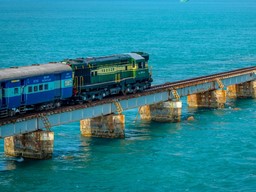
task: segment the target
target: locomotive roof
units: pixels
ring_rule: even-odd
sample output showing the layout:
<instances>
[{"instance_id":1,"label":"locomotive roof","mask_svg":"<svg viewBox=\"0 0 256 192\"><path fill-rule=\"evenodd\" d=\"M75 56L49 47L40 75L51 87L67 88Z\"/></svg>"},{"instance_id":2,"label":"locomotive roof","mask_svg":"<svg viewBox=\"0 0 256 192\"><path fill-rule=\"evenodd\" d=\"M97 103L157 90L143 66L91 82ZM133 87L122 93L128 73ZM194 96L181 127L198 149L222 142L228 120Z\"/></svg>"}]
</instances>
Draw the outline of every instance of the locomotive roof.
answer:
<instances>
[{"instance_id":1,"label":"locomotive roof","mask_svg":"<svg viewBox=\"0 0 256 192\"><path fill-rule=\"evenodd\" d=\"M6 81L8 80L23 79L29 77L44 75L59 73L69 71L71 71L71 68L68 66L61 63L50 63L46 64L36 64L29 66L14 67L8 68L0 69L0 82Z\"/></svg>"},{"instance_id":2,"label":"locomotive roof","mask_svg":"<svg viewBox=\"0 0 256 192\"><path fill-rule=\"evenodd\" d=\"M63 62L69 62L71 64L87 64L85 65L91 64L95 64L95 65L99 64L108 63L114 61L126 60L132 58L136 60L143 60L144 58L140 55L136 53L123 53L125 54L120 54L108 56L96 57L81 58L73 59L68 59Z\"/></svg>"},{"instance_id":3,"label":"locomotive roof","mask_svg":"<svg viewBox=\"0 0 256 192\"><path fill-rule=\"evenodd\" d=\"M133 59L138 60L143 60L144 58L140 55L136 53L127 53L127 55L130 55Z\"/></svg>"}]
</instances>

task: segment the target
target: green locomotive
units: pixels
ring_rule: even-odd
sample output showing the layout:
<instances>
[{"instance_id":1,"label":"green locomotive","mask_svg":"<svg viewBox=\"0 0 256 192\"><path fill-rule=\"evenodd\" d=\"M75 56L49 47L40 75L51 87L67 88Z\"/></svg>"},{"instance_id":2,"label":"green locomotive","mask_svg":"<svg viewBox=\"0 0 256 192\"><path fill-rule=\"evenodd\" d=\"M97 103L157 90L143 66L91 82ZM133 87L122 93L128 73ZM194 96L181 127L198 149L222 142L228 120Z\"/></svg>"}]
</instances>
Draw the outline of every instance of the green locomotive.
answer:
<instances>
[{"instance_id":1,"label":"green locomotive","mask_svg":"<svg viewBox=\"0 0 256 192\"><path fill-rule=\"evenodd\" d=\"M134 52L130 53L127 53L101 57L78 58L76 59L67 59L62 62L72 67L73 73L73 84L74 88L73 92L74 98L85 101L89 101L97 99L101 100L103 98L107 96L121 93L124 94L135 93L138 91L142 91L150 87L152 80L151 73L148 66L149 54L142 52Z\"/></svg>"}]
</instances>

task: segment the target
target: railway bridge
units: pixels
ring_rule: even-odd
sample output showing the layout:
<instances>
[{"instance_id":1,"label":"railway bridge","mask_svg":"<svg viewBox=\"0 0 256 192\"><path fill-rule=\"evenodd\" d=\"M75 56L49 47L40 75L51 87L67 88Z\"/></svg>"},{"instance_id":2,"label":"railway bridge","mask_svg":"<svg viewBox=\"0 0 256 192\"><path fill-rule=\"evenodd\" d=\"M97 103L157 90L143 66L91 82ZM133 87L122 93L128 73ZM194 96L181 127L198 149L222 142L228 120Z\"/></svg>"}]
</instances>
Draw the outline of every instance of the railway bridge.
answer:
<instances>
[{"instance_id":1,"label":"railway bridge","mask_svg":"<svg viewBox=\"0 0 256 192\"><path fill-rule=\"evenodd\" d=\"M64 106L53 110L36 113L30 113L10 118L0 119L0 138L5 138L5 154L13 156L22 156L27 158L42 159L52 158L53 149L54 134L50 129L50 127L77 121L80 121L80 126L81 134L88 137L121 138L125 138L125 117L121 111L134 108L138 108L142 120L149 120L169 122L179 122L181 119L182 103L179 98L187 96L188 107L225 108L226 98L240 98L249 97L256 98L256 67L250 67L241 69L190 79L153 86L149 89L145 91L132 94L113 97L90 103L68 106Z\"/></svg>"}]
</instances>

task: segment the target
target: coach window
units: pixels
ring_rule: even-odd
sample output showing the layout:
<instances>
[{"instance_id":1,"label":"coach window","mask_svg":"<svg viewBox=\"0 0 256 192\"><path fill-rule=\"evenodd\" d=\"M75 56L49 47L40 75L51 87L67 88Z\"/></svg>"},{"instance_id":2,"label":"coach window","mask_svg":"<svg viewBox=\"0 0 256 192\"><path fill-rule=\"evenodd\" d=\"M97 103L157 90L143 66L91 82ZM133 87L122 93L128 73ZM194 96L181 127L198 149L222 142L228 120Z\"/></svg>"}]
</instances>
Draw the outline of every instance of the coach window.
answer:
<instances>
[{"instance_id":1,"label":"coach window","mask_svg":"<svg viewBox=\"0 0 256 192\"><path fill-rule=\"evenodd\" d=\"M91 72L91 76L94 76L94 72Z\"/></svg>"},{"instance_id":2,"label":"coach window","mask_svg":"<svg viewBox=\"0 0 256 192\"><path fill-rule=\"evenodd\" d=\"M44 87L45 90L48 90L48 84L45 84Z\"/></svg>"},{"instance_id":3,"label":"coach window","mask_svg":"<svg viewBox=\"0 0 256 192\"><path fill-rule=\"evenodd\" d=\"M39 91L42 91L43 89L43 85L41 85L43 84L39 85Z\"/></svg>"},{"instance_id":4,"label":"coach window","mask_svg":"<svg viewBox=\"0 0 256 192\"><path fill-rule=\"evenodd\" d=\"M31 93L32 91L32 86L29 86L28 88L28 92Z\"/></svg>"},{"instance_id":5,"label":"coach window","mask_svg":"<svg viewBox=\"0 0 256 192\"><path fill-rule=\"evenodd\" d=\"M14 88L14 94L18 94L19 90L18 92L18 88Z\"/></svg>"},{"instance_id":6,"label":"coach window","mask_svg":"<svg viewBox=\"0 0 256 192\"><path fill-rule=\"evenodd\" d=\"M125 66L125 70L128 70L128 66Z\"/></svg>"},{"instance_id":7,"label":"coach window","mask_svg":"<svg viewBox=\"0 0 256 192\"><path fill-rule=\"evenodd\" d=\"M34 86L34 92L37 92L38 90L38 86Z\"/></svg>"},{"instance_id":8,"label":"coach window","mask_svg":"<svg viewBox=\"0 0 256 192\"><path fill-rule=\"evenodd\" d=\"M95 76L97 76L97 71L95 71Z\"/></svg>"}]
</instances>

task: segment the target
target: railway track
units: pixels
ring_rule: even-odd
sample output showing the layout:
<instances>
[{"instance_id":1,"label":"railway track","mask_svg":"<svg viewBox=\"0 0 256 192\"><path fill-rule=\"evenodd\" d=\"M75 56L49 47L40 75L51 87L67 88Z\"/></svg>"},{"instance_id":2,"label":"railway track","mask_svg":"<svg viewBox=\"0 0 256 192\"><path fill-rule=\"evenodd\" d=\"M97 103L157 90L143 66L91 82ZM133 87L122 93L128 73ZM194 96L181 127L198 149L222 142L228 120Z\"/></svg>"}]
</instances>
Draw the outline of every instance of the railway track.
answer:
<instances>
[{"instance_id":1,"label":"railway track","mask_svg":"<svg viewBox=\"0 0 256 192\"><path fill-rule=\"evenodd\" d=\"M194 78L173 82L169 82L164 84L151 86L151 88L144 91L133 94L110 97L99 101L94 101L90 103L82 104L78 104L70 106L63 106L59 108L51 110L41 112L32 112L25 114L12 117L5 118L0 120L0 126L5 124L14 123L18 121L29 120L27 119L37 118L41 116L45 116L53 114L59 113L76 110L98 105L109 103L113 103L114 101L118 101L127 99L134 98L152 93L162 92L168 90L175 89L179 87L186 87L186 86L199 84L202 82L208 82L216 80L234 76L242 74L251 73L252 73L256 70L256 66L252 67L249 67L221 73Z\"/></svg>"},{"instance_id":2,"label":"railway track","mask_svg":"<svg viewBox=\"0 0 256 192\"><path fill-rule=\"evenodd\" d=\"M256 66L254 67L249 67L241 69L234 70L232 71L224 72L216 74L204 76L179 81L166 83L161 85L157 85L153 86L148 90L146 91L150 91L155 90L168 88L176 86L185 85L183 84L190 83L188 84L199 82L197 83L204 81L210 81L214 79L219 79L232 76L235 75L246 73L254 71L256 71Z\"/></svg>"}]
</instances>

